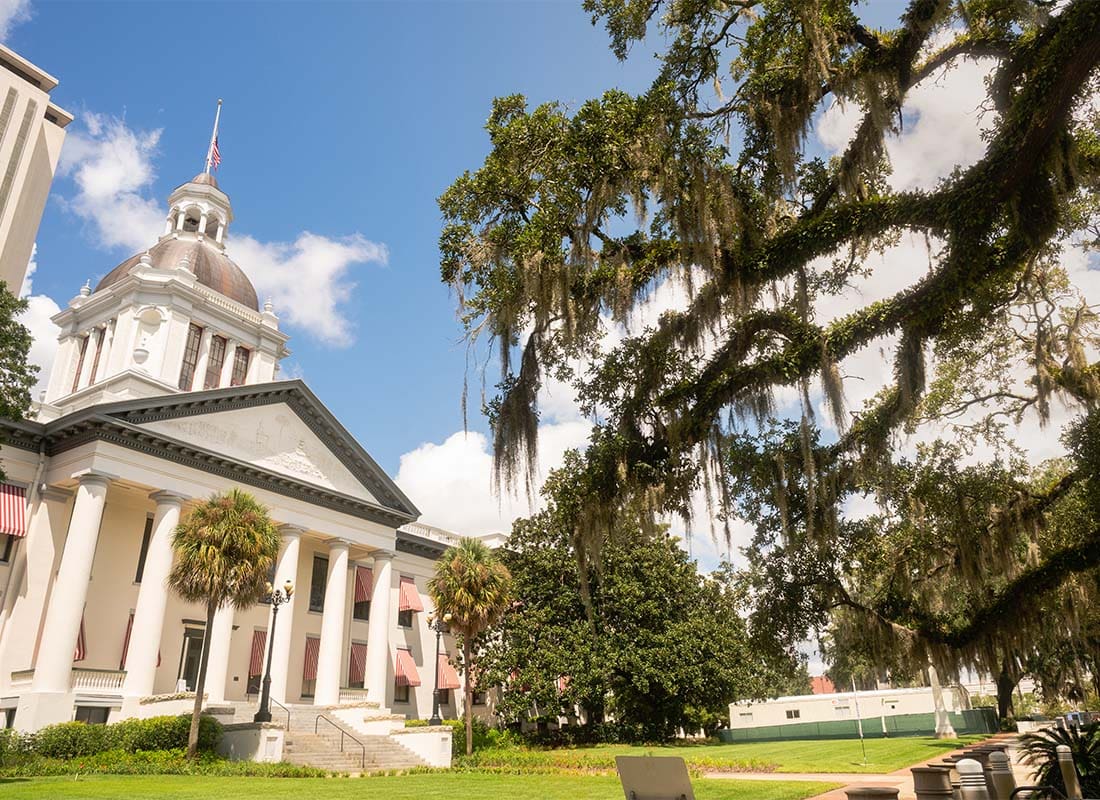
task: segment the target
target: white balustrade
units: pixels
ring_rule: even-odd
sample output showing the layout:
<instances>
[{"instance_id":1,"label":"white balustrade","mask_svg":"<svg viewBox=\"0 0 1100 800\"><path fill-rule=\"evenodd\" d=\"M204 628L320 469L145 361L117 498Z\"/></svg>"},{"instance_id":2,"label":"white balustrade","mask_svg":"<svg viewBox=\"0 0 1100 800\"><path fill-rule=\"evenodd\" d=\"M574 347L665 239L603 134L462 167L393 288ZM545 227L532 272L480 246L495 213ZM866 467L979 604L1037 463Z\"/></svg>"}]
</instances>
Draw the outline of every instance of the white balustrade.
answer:
<instances>
[{"instance_id":1,"label":"white balustrade","mask_svg":"<svg viewBox=\"0 0 1100 800\"><path fill-rule=\"evenodd\" d=\"M71 688L75 690L121 690L126 676L126 670L105 670L73 668Z\"/></svg>"}]
</instances>

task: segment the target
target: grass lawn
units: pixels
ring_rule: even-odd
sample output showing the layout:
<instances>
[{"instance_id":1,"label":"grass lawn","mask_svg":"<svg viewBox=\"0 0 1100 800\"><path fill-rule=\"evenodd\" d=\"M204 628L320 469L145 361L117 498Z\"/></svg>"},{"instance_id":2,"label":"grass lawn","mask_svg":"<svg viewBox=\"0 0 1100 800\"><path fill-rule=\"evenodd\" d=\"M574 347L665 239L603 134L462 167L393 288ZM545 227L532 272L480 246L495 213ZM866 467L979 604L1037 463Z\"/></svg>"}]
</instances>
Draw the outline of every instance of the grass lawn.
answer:
<instances>
[{"instance_id":1,"label":"grass lawn","mask_svg":"<svg viewBox=\"0 0 1100 800\"><path fill-rule=\"evenodd\" d=\"M373 796L394 800L479 800L503 796L513 800L621 800L623 794L617 778L570 775L500 775L469 773L433 773L388 777L316 779L220 778L189 776L92 776L81 778L0 779L0 795L6 800L21 800L126 798L130 800L160 800L164 798L229 800L263 798L267 800L298 800L323 797L327 800ZM834 788L839 784L721 780L695 780L694 785L699 800L800 800Z\"/></svg>"},{"instance_id":2,"label":"grass lawn","mask_svg":"<svg viewBox=\"0 0 1100 800\"><path fill-rule=\"evenodd\" d=\"M866 740L866 764L859 740L819 740L724 744L712 743L647 747L640 746L606 745L565 749L529 751L482 751L475 755L476 763L482 766L555 766L563 768L614 768L614 756L646 754L661 755L680 755L696 770L730 772L745 771L840 773L885 773L906 767L987 737L969 736L958 740L939 740L929 737L919 737Z\"/></svg>"}]
</instances>

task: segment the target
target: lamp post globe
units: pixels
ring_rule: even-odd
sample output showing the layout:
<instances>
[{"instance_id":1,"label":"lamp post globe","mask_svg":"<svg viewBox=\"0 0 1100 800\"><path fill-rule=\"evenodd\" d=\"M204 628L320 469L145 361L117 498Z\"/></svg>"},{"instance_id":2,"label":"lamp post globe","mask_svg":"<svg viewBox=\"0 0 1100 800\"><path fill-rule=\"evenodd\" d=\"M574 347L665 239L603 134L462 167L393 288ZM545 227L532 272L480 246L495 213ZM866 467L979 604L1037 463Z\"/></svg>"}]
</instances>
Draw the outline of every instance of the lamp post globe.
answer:
<instances>
[{"instance_id":1,"label":"lamp post globe","mask_svg":"<svg viewBox=\"0 0 1100 800\"><path fill-rule=\"evenodd\" d=\"M254 716L254 723L271 722L270 701L271 669L274 640L279 607L290 600L294 592L293 581L287 580L282 588L270 591L270 601L272 609L271 628L267 644L267 656L265 674L263 679L260 703L258 710Z\"/></svg>"}]
</instances>

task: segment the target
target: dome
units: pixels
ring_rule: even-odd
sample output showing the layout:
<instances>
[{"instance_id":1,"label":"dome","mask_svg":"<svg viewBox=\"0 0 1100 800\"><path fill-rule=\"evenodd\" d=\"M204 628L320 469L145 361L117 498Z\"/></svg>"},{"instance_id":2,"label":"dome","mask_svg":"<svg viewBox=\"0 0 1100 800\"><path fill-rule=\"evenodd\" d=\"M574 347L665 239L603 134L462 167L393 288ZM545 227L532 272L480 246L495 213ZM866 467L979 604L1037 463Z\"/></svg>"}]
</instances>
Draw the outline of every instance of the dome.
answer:
<instances>
[{"instance_id":1,"label":"dome","mask_svg":"<svg viewBox=\"0 0 1100 800\"><path fill-rule=\"evenodd\" d=\"M165 238L148 250L153 267L167 269L176 267L180 261L186 260L188 267L195 275L199 283L253 310L259 311L258 298L254 287L243 271L216 246L208 242L185 239ZM145 253L138 253L127 259L112 270L97 284L95 291L97 292L123 280Z\"/></svg>"},{"instance_id":2,"label":"dome","mask_svg":"<svg viewBox=\"0 0 1100 800\"><path fill-rule=\"evenodd\" d=\"M218 184L215 178L212 174L205 173L201 173L196 176L190 181L188 183L205 185L209 185L215 188L219 188Z\"/></svg>"}]
</instances>

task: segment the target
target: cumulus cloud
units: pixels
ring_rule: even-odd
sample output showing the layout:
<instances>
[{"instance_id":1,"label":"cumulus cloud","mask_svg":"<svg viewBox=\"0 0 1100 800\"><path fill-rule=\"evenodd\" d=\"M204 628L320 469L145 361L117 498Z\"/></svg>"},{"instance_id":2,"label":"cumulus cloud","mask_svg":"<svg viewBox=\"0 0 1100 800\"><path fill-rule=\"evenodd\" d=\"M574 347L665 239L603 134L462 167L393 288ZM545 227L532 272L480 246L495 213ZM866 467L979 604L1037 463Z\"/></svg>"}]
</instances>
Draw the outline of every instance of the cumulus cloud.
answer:
<instances>
[{"instance_id":1,"label":"cumulus cloud","mask_svg":"<svg viewBox=\"0 0 1100 800\"><path fill-rule=\"evenodd\" d=\"M291 324L306 330L325 343L337 346L349 346L354 338L353 324L341 309L351 298L356 285L349 274L354 266L368 263L387 264L388 251L385 245L373 242L358 234L334 239L303 231L293 242L261 242L248 235L230 237L227 249L253 281L261 297L272 299L277 312Z\"/></svg>"},{"instance_id":2,"label":"cumulus cloud","mask_svg":"<svg viewBox=\"0 0 1100 800\"><path fill-rule=\"evenodd\" d=\"M130 254L144 250L156 241L163 228L166 209L154 195L155 167L162 130L136 130L119 118L87 111L69 131L58 174L72 182L73 191L67 194L61 189L62 204L85 224L94 243L102 249ZM285 241L261 241L234 227L227 242L227 252L250 276L262 297L270 297L285 322L328 345L347 346L354 340L354 328L345 310L356 286L351 274L355 268L368 263L385 264L389 256L385 245L370 241L357 232L344 237L327 237L304 231Z\"/></svg>"},{"instance_id":3,"label":"cumulus cloud","mask_svg":"<svg viewBox=\"0 0 1100 800\"><path fill-rule=\"evenodd\" d=\"M423 522L470 536L510 531L513 519L529 515L538 508L538 499L531 506L526 497L504 495L496 498L491 487L492 457L489 441L483 433L458 431L440 443L425 443L401 457L396 482L420 510ZM591 427L586 421L573 421L540 426L538 477L543 480L549 471L560 464L567 449L584 447Z\"/></svg>"},{"instance_id":4,"label":"cumulus cloud","mask_svg":"<svg viewBox=\"0 0 1100 800\"><path fill-rule=\"evenodd\" d=\"M33 277L37 269L37 245L35 243L19 296L27 300L28 307L19 317L19 321L31 334L33 338L32 346L28 356L29 363L39 368L36 384L32 391L32 398L37 399L46 388L57 345L57 340L60 330L50 319L60 311L58 304L46 295L32 295L33 287Z\"/></svg>"},{"instance_id":5,"label":"cumulus cloud","mask_svg":"<svg viewBox=\"0 0 1100 800\"><path fill-rule=\"evenodd\" d=\"M32 15L30 0L0 0L0 41L7 41L13 28L17 25L30 19Z\"/></svg>"}]
</instances>

